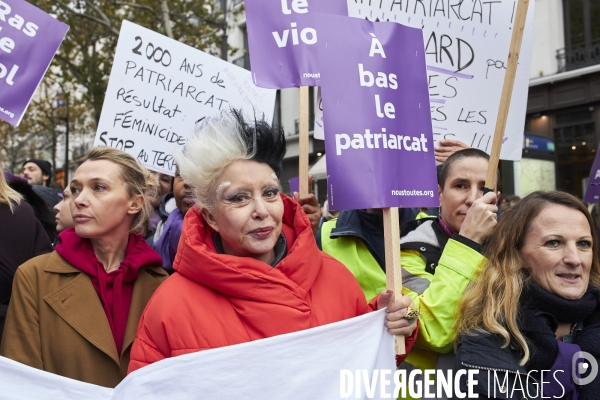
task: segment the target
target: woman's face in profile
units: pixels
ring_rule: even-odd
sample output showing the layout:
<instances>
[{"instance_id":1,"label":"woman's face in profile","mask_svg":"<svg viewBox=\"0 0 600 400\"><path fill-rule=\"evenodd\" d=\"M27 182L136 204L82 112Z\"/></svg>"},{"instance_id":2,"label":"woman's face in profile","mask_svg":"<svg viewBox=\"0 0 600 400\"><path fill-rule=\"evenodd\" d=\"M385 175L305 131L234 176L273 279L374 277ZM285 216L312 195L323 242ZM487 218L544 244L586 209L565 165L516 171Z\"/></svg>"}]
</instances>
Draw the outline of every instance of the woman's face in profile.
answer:
<instances>
[{"instance_id":1,"label":"woman's face in profile","mask_svg":"<svg viewBox=\"0 0 600 400\"><path fill-rule=\"evenodd\" d=\"M466 214L475 200L482 197L487 172L488 164L488 160L478 157L469 157L455 161L451 166L443 190L439 191L441 210L441 217L443 221L453 232L458 233L466 216Z\"/></svg>"},{"instance_id":2,"label":"woman's face in profile","mask_svg":"<svg viewBox=\"0 0 600 400\"><path fill-rule=\"evenodd\" d=\"M58 203L53 208L56 213L55 220L57 225L56 228L57 232L59 233L68 228L72 227L74 224L73 219L70 208L71 193L67 188L63 193L63 199Z\"/></svg>"},{"instance_id":3,"label":"woman's face in profile","mask_svg":"<svg viewBox=\"0 0 600 400\"><path fill-rule=\"evenodd\" d=\"M216 195L216 212L210 215L206 209L203 212L207 221L212 228L220 234L225 253L242 257L251 257L270 263L274 257L274 247L280 235L282 228L282 220L284 209L283 202L279 194L279 182L274 172L268 165L249 160L238 160L226 167L221 175L220 182Z\"/></svg>"},{"instance_id":4,"label":"woman's face in profile","mask_svg":"<svg viewBox=\"0 0 600 400\"><path fill-rule=\"evenodd\" d=\"M70 206L76 232L78 236L86 238L100 238L119 232L128 232L134 217L141 208L141 202L137 202L129 196L126 183L120 178L120 166L108 160L88 160L78 168L70 184L71 197Z\"/></svg>"},{"instance_id":5,"label":"woman's face in profile","mask_svg":"<svg viewBox=\"0 0 600 400\"><path fill-rule=\"evenodd\" d=\"M530 269L533 280L545 290L553 294L566 299L580 299L586 291L588 286L593 256L593 240L588 220L582 212L562 205L553 204L545 207L531 223L520 252L525 268Z\"/></svg>"}]
</instances>

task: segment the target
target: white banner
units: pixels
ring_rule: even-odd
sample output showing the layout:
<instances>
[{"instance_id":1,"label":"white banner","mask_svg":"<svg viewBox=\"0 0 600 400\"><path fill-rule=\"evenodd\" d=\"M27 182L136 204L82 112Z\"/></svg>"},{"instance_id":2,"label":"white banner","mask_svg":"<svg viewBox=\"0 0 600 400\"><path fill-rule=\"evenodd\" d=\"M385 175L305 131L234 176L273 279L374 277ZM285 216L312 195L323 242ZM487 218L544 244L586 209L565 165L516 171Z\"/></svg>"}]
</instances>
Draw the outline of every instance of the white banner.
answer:
<instances>
[{"instance_id":1,"label":"white banner","mask_svg":"<svg viewBox=\"0 0 600 400\"><path fill-rule=\"evenodd\" d=\"M355 318L307 330L233 346L229 346L166 359L138 370L128 376L113 390L72 380L22 365L0 356L0 391L2 399L60 400L78 400L83 398L93 400L119 400L140 399L149 400L210 398L211 400L258 399L328 400L348 397L350 392L353 399L390 398L395 388L394 380L395 360L393 345L394 338L386 330L384 323L385 311L381 310ZM372 372L392 371L384 377ZM356 382L356 370L360 375L360 382Z\"/></svg>"},{"instance_id":2,"label":"white banner","mask_svg":"<svg viewBox=\"0 0 600 400\"><path fill-rule=\"evenodd\" d=\"M250 72L189 46L127 21L123 21L110 78L95 140L94 146L110 146L126 151L151 170L174 175L175 169L172 151L177 148L184 148L188 136L193 133L196 122L230 108L242 109L249 116L263 117L271 123L273 114L276 91L256 87L252 82Z\"/></svg>"},{"instance_id":3,"label":"white banner","mask_svg":"<svg viewBox=\"0 0 600 400\"><path fill-rule=\"evenodd\" d=\"M455 139L490 153L500 100L517 0L474 0L470 1L456 0L347 0L350 16L376 21L391 21L423 29L429 81L430 102L435 142L441 139ZM530 66L535 1L530 1L517 72L501 155L502 160L521 160ZM315 123L315 137L322 136L320 125Z\"/></svg>"}]
</instances>

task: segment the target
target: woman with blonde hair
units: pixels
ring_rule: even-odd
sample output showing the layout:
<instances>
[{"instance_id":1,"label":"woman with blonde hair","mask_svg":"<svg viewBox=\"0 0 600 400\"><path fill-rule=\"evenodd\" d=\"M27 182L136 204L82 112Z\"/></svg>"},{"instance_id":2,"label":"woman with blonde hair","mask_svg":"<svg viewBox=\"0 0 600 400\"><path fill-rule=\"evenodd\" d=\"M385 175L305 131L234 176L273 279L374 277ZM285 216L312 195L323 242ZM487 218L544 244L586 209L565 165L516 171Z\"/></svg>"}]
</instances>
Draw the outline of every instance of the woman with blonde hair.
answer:
<instances>
[{"instance_id":1,"label":"woman with blonde hair","mask_svg":"<svg viewBox=\"0 0 600 400\"><path fill-rule=\"evenodd\" d=\"M600 309L599 305L600 267L596 254L598 245L592 218L583 203L570 194L556 191L540 191L530 194L505 213L491 237L487 249L487 262L477 280L467 288L460 306L457 324L458 342L457 369L480 369L474 391L482 398L521 399L528 398L595 399L600 391L600 379L585 385L585 366L580 364L576 369L577 352L585 351L597 361L600 354ZM464 379L461 383L463 391L467 383Z\"/></svg>"},{"instance_id":2,"label":"woman with blonde hair","mask_svg":"<svg viewBox=\"0 0 600 400\"><path fill-rule=\"evenodd\" d=\"M0 348L1 355L42 370L101 386L114 387L124 378L129 364L129 354L140 316L150 297L167 275L161 266L163 261L136 230L145 223L151 210L145 199L145 191L155 184L155 179L129 155L119 150L104 147L92 149L76 172L69 186L71 197L69 205L75 226L61 232L55 252L32 259L19 267L15 276L13 294L8 311L4 336Z\"/></svg>"},{"instance_id":3,"label":"woman with blonde hair","mask_svg":"<svg viewBox=\"0 0 600 400\"><path fill-rule=\"evenodd\" d=\"M41 224L37 219L31 206L23 200L20 194L9 186L3 173L0 168L0 290L0 339L1 339L7 310L11 294L14 274L19 265L36 256L52 251L50 240Z\"/></svg>"}]
</instances>

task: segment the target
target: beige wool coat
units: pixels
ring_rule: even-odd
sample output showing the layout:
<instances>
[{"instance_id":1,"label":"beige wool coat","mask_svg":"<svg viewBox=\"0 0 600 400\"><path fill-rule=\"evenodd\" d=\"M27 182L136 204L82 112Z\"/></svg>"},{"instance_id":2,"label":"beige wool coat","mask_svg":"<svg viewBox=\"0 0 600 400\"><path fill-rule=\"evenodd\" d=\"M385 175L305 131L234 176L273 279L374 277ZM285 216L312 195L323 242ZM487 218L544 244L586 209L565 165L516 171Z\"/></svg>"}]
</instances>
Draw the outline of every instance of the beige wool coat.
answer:
<instances>
[{"instance_id":1,"label":"beige wool coat","mask_svg":"<svg viewBox=\"0 0 600 400\"><path fill-rule=\"evenodd\" d=\"M149 299L160 284L169 276L161 266L142 267L134 285L122 351L118 354L106 314L89 276L71 265L55 251L30 260L19 267L14 277L13 288L0 349L0 355L39 369L74 379L106 387L115 387L126 375L129 362L131 344L135 337L139 319Z\"/></svg>"}]
</instances>

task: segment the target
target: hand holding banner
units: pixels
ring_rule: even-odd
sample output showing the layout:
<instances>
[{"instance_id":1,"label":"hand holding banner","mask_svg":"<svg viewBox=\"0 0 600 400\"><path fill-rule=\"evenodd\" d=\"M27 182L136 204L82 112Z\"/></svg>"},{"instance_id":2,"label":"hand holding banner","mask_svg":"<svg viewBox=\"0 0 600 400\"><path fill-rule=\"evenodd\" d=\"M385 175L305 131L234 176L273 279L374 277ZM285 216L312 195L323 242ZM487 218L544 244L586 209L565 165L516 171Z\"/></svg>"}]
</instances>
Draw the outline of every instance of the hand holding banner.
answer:
<instances>
[{"instance_id":1,"label":"hand holding banner","mask_svg":"<svg viewBox=\"0 0 600 400\"><path fill-rule=\"evenodd\" d=\"M384 208L385 257L386 263L386 287L394 292L392 301L398 300L402 292L402 276L400 262L400 233L398 207L435 206L439 205L427 82L422 34L420 30L393 23L373 22L340 16L316 15L315 19L321 36L319 50L322 78L322 92L327 159L329 201L332 209ZM405 354L403 337L396 337L396 354Z\"/></svg>"}]
</instances>

